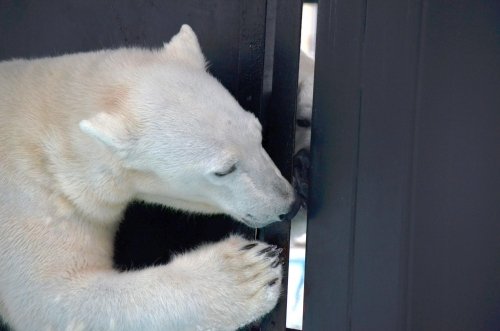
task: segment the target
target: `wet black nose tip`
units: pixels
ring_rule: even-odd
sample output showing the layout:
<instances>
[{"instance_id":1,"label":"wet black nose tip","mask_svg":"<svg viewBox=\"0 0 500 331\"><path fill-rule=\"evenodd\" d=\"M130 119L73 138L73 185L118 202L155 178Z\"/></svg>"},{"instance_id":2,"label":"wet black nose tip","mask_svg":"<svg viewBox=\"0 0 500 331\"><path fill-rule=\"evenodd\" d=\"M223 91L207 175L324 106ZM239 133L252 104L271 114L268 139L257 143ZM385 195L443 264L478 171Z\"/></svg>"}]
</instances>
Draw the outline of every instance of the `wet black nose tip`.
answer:
<instances>
[{"instance_id":1,"label":"wet black nose tip","mask_svg":"<svg viewBox=\"0 0 500 331\"><path fill-rule=\"evenodd\" d=\"M297 196L299 195L295 194L295 198L288 212L289 213L279 215L280 220L285 221L290 221L298 212L301 206L301 199Z\"/></svg>"}]
</instances>

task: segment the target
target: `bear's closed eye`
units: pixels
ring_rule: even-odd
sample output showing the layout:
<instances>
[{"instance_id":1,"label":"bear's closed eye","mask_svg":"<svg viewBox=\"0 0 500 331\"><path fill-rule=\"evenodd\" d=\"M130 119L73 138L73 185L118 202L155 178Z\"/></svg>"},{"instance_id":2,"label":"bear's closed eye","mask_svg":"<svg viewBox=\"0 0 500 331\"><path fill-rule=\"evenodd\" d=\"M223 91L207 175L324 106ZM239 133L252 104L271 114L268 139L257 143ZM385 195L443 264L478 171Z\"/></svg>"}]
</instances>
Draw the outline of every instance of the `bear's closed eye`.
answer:
<instances>
[{"instance_id":1,"label":"bear's closed eye","mask_svg":"<svg viewBox=\"0 0 500 331\"><path fill-rule=\"evenodd\" d=\"M215 173L216 176L220 177L225 176L235 171L236 169L236 164L233 164L230 168L224 171L218 172Z\"/></svg>"}]
</instances>

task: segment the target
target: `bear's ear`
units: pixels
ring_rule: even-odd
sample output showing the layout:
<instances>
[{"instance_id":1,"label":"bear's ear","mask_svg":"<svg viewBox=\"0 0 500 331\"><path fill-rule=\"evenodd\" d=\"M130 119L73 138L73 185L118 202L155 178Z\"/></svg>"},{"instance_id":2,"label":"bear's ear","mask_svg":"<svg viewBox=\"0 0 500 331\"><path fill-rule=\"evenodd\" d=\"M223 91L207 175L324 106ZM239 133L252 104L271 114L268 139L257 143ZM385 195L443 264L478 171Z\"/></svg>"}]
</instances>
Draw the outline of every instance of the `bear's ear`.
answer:
<instances>
[{"instance_id":1,"label":"bear's ear","mask_svg":"<svg viewBox=\"0 0 500 331\"><path fill-rule=\"evenodd\" d=\"M185 63L199 69L206 70L206 61L204 55L203 55L196 35L189 25L183 24L179 32L168 42L164 44L164 49L163 51L168 59L173 59L177 61Z\"/></svg>"},{"instance_id":2,"label":"bear's ear","mask_svg":"<svg viewBox=\"0 0 500 331\"><path fill-rule=\"evenodd\" d=\"M81 131L104 144L123 157L126 156L130 140L131 140L131 132L127 128L126 124L119 117L104 112L100 112L89 119L80 121L79 126Z\"/></svg>"}]
</instances>

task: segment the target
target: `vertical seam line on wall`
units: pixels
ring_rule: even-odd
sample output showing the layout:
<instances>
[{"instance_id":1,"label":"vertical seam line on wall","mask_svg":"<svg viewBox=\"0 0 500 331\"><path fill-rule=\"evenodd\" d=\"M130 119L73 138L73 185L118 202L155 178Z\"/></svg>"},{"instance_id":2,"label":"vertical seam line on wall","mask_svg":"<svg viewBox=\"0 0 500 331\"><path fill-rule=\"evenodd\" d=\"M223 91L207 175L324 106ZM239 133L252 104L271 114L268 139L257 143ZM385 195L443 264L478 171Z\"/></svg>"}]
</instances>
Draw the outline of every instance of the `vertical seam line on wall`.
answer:
<instances>
[{"instance_id":1,"label":"vertical seam line on wall","mask_svg":"<svg viewBox=\"0 0 500 331\"><path fill-rule=\"evenodd\" d=\"M350 249L348 278L349 280L348 294L347 311L347 330L352 330L352 313L354 277L355 272L354 268L356 235L356 226L358 197L359 175L360 157L361 135L361 127L363 103L363 68L365 39L367 23L367 0L364 0L362 4L363 8L362 26L360 26L359 57L358 67L359 69L358 77L359 89L357 134L355 163L354 165L353 192L353 201L351 217L351 230Z\"/></svg>"},{"instance_id":2,"label":"vertical seam line on wall","mask_svg":"<svg viewBox=\"0 0 500 331\"><path fill-rule=\"evenodd\" d=\"M409 181L409 190L406 215L408 221L407 238L407 252L406 279L407 281L405 295L405 313L402 330L411 330L411 326L412 294L411 290L412 286L412 278L413 262L412 253L414 246L414 236L415 216L412 211L415 211L416 185L416 161L418 158L418 130L421 88L423 53L423 46L425 31L425 21L427 10L427 4L426 0L421 0L419 8L418 35L417 37L418 43L416 51L416 64L414 74L414 80L413 89L414 87L413 114L412 122L413 127L410 157Z\"/></svg>"}]
</instances>

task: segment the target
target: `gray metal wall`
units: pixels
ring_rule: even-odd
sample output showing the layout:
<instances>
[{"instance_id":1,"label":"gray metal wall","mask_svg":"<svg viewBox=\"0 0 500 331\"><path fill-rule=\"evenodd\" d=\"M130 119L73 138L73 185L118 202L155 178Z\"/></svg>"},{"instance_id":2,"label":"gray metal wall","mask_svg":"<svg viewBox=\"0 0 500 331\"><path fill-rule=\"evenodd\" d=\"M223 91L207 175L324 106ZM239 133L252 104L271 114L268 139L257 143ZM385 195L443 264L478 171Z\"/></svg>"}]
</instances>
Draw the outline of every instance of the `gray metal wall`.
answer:
<instances>
[{"instance_id":1,"label":"gray metal wall","mask_svg":"<svg viewBox=\"0 0 500 331\"><path fill-rule=\"evenodd\" d=\"M500 2L492 0L423 0L374 2L358 0L319 0L319 8L315 96L313 122L312 170L306 265L304 330L381 330L445 331L450 330L500 330Z\"/></svg>"}]
</instances>

